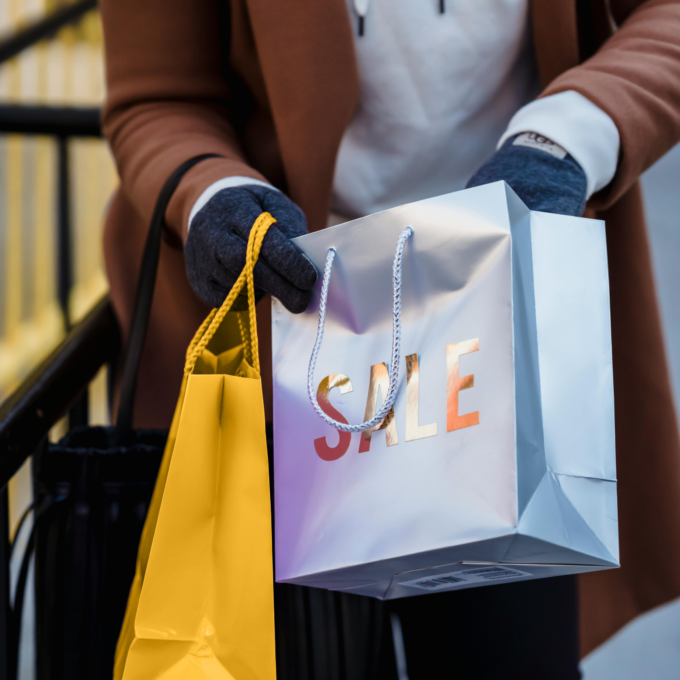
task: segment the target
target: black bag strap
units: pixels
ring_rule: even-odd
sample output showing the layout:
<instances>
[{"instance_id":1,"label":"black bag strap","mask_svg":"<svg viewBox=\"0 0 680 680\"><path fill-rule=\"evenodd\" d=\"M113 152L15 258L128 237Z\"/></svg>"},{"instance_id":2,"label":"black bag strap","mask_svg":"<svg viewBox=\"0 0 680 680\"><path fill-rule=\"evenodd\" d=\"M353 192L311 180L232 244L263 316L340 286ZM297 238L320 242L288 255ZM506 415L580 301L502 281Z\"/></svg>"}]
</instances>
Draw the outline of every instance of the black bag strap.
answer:
<instances>
[{"instance_id":1,"label":"black bag strap","mask_svg":"<svg viewBox=\"0 0 680 680\"><path fill-rule=\"evenodd\" d=\"M33 525L29 534L21 561L19 572L15 588L13 602L10 607L8 633L8 680L16 680L20 674L18 666L21 637L21 629L26 588L31 559L34 554L36 529L41 525L49 510L57 504L65 500L65 496L48 496L38 508L34 501L24 512L15 531L14 538L10 545L10 557L19 539L20 533L30 513L33 512Z\"/></svg>"},{"instance_id":2,"label":"black bag strap","mask_svg":"<svg viewBox=\"0 0 680 680\"><path fill-rule=\"evenodd\" d=\"M155 206L143 254L129 336L124 360L121 392L116 424L116 437L119 443L123 443L128 437L131 430L138 374L148 327L159 259L163 224L166 210L174 192L184 175L197 164L205 159L221 157L217 154L203 154L185 161L169 176L161 190Z\"/></svg>"}]
</instances>

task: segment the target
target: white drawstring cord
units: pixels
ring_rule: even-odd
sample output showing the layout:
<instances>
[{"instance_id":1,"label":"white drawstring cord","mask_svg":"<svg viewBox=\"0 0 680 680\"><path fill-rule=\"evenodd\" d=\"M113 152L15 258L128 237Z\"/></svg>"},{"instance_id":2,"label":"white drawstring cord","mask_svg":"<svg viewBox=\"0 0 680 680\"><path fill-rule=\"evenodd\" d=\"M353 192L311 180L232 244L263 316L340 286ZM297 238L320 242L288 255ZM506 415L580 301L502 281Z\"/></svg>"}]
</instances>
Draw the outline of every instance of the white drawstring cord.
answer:
<instances>
[{"instance_id":1,"label":"white drawstring cord","mask_svg":"<svg viewBox=\"0 0 680 680\"><path fill-rule=\"evenodd\" d=\"M355 425L338 422L330 417L322 410L317 401L314 383L314 370L323 339L328 295L332 266L336 253L334 247L328 250L321 291L317 335L309 364L307 386L309 400L317 414L328 424L336 429L348 432L356 432L369 429L381 423L392 407L396 398L400 358L402 265L404 249L407 241L413 234L413 229L408 225L402 232L397 243L393 264L393 322L391 362L389 372L390 380L389 387L382 406L373 418L360 424Z\"/></svg>"}]
</instances>

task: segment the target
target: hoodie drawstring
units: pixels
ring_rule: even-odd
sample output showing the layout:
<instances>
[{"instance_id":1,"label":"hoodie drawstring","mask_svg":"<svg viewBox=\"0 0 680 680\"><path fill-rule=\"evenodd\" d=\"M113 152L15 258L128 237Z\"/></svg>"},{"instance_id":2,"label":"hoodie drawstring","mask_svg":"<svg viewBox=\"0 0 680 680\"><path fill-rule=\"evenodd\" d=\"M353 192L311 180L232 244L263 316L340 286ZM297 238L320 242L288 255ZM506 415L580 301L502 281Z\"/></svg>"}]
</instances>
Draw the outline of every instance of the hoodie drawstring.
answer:
<instances>
[{"instance_id":1,"label":"hoodie drawstring","mask_svg":"<svg viewBox=\"0 0 680 680\"><path fill-rule=\"evenodd\" d=\"M358 34L361 38L364 35L365 18L368 12L371 0L353 0L354 8L358 18ZM446 10L446 0L439 0L439 13L444 14Z\"/></svg>"}]
</instances>

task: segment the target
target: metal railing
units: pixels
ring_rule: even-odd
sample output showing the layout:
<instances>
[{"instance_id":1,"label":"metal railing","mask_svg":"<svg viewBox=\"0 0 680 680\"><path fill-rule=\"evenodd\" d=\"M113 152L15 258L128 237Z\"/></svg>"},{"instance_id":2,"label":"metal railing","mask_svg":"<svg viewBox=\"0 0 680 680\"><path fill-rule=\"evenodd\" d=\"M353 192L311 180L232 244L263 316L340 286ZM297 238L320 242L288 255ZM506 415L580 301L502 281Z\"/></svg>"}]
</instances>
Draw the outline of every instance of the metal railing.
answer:
<instances>
[{"instance_id":1,"label":"metal railing","mask_svg":"<svg viewBox=\"0 0 680 680\"><path fill-rule=\"evenodd\" d=\"M60 30L66 26L75 23L87 13L97 7L97 0L78 0L55 10L39 20L34 22L17 32L0 40L0 64L16 56L28 48L45 39L51 38Z\"/></svg>"},{"instance_id":2,"label":"metal railing","mask_svg":"<svg viewBox=\"0 0 680 680\"><path fill-rule=\"evenodd\" d=\"M101 368L116 357L119 347L119 337L117 323L109 300L106 296L83 320L73 327L65 339L28 377L14 393L0 405L0 489L4 490L8 482L26 460L38 447L52 428L78 400L87 386Z\"/></svg>"},{"instance_id":3,"label":"metal railing","mask_svg":"<svg viewBox=\"0 0 680 680\"><path fill-rule=\"evenodd\" d=\"M0 133L14 133L26 135L44 135L53 136L60 139L66 139L74 137L101 137L100 119L100 108L59 107L18 105L0 105Z\"/></svg>"},{"instance_id":4,"label":"metal railing","mask_svg":"<svg viewBox=\"0 0 680 680\"><path fill-rule=\"evenodd\" d=\"M10 642L12 611L10 604L10 552L7 486L10 480L28 458L46 442L50 430L61 418L70 413L70 426L87 423L87 412L82 413L82 402L87 399L87 387L103 365L114 365L119 351L120 339L117 322L107 295L84 319L74 326L61 344L29 376L21 385L0 407L0 680L9 680L15 677L17 658L8 652L12 646Z\"/></svg>"},{"instance_id":5,"label":"metal railing","mask_svg":"<svg viewBox=\"0 0 680 680\"><path fill-rule=\"evenodd\" d=\"M70 174L69 140L76 137L101 137L98 109L42 106L0 105L0 133L51 136L57 141L56 173L57 181L57 295L67 335L58 348L30 374L13 394L0 405L0 680L8 680L15 675L17 659L12 657L9 637L11 616L9 559L10 553L10 535L7 484L19 468L46 439L50 430L67 413L70 426L88 423L87 387L101 367L115 360L119 347L118 327L108 297L104 298L83 320L73 327L69 306L69 295L73 282L73 249L69 178ZM0 40L0 65L40 41L52 37L61 29L80 20L85 14L96 8L96 0L80 0L58 9L14 34Z\"/></svg>"},{"instance_id":6,"label":"metal railing","mask_svg":"<svg viewBox=\"0 0 680 680\"><path fill-rule=\"evenodd\" d=\"M99 109L84 109L80 108L12 105L0 105L0 133L14 133L28 135L46 135L54 137L57 143L57 246L58 250L57 263L57 296L67 332L71 326L71 316L69 306L69 295L73 282L73 259L72 225L70 199L70 163L68 142L73 137L101 137L101 129L99 121Z\"/></svg>"}]
</instances>

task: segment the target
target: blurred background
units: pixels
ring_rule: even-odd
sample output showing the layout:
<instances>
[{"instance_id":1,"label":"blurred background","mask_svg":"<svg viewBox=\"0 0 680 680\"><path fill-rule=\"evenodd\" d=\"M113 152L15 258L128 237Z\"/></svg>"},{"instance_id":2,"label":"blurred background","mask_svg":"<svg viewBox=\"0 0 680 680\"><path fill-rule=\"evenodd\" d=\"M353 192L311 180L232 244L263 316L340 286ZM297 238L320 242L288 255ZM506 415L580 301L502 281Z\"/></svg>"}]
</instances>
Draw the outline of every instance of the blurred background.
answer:
<instances>
[{"instance_id":1,"label":"blurred background","mask_svg":"<svg viewBox=\"0 0 680 680\"><path fill-rule=\"evenodd\" d=\"M63 339L69 329L95 305L108 289L102 267L101 234L103 216L117 180L114 167L105 143L97 138L96 111L104 97L102 38L98 12L88 10L76 21L30 47L27 28L68 3L51 0L0 0L0 405ZM675 396L680 394L680 268L677 264L680 247L680 146L647 172L643 180L648 211L652 249ZM644 677L667 680L680 678L680 603L672 603L636 621L583 662L585 680L638 680ZM8 484L10 539L32 495L28 460ZM32 680L34 651L31 576L29 572L21 646L19 677ZM103 369L89 387L89 423L107 423L107 383ZM27 532L23 532L14 551L10 578L15 585ZM66 429L62 421L50 432L54 440ZM94 8L95 2L75 2L82 9Z\"/></svg>"},{"instance_id":2,"label":"blurred background","mask_svg":"<svg viewBox=\"0 0 680 680\"><path fill-rule=\"evenodd\" d=\"M70 3L53 0L0 0L0 404L19 386L24 378L62 341L70 327L84 316L107 291L101 252L102 218L117 181L114 165L107 148L92 123L104 98L104 73L101 25L97 11L80 12L97 4L77 2L80 19L27 48L34 38L29 29ZM10 540L23 513L31 501L30 461L26 462L8 485ZM24 610L20 678L33 678L33 629L31 576L30 572ZM106 377L104 369L90 385L89 420L95 424L108 422ZM31 522L30 516L13 552L11 586L15 586ZM51 441L59 438L67 426L61 421L50 434ZM34 134L45 130L57 134Z\"/></svg>"}]
</instances>

